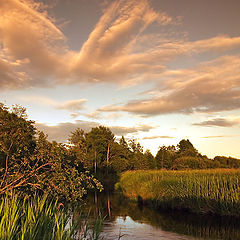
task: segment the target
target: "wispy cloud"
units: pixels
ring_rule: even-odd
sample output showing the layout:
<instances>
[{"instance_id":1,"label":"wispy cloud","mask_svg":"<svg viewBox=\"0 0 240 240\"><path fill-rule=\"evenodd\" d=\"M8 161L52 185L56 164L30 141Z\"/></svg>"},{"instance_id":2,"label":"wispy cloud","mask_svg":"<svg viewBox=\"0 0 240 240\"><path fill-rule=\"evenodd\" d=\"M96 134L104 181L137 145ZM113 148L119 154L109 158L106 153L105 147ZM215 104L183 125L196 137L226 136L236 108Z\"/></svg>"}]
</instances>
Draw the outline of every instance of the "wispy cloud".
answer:
<instances>
[{"instance_id":1,"label":"wispy cloud","mask_svg":"<svg viewBox=\"0 0 240 240\"><path fill-rule=\"evenodd\" d=\"M47 16L46 12L39 10L40 5L32 1L6 0L2 0L0 4L0 38L1 46L0 51L2 56L9 61L14 61L19 63L12 67L11 71L19 72L20 71L25 72L26 77L20 81L21 79L16 76L15 81L15 88L18 88L22 86L27 87L40 85L41 86L52 84L39 77L46 76L63 75L67 65L67 61L64 60L68 54L64 44L65 38L61 31L57 28L52 20ZM2 88L4 79L0 79L0 84ZM12 82L9 83L11 87Z\"/></svg>"},{"instance_id":2,"label":"wispy cloud","mask_svg":"<svg viewBox=\"0 0 240 240\"><path fill-rule=\"evenodd\" d=\"M212 119L200 122L201 123L195 123L191 125L197 126L214 127L214 126L221 127L232 127L240 125L240 120L239 118L237 119L218 118L213 118L215 119Z\"/></svg>"},{"instance_id":3,"label":"wispy cloud","mask_svg":"<svg viewBox=\"0 0 240 240\"><path fill-rule=\"evenodd\" d=\"M118 83L127 86L144 81L158 80L162 74L166 72L168 62L174 60L177 56L198 54L204 52L216 51L220 52L233 49L240 46L240 37L217 36L213 38L190 42L186 40L162 40L150 41L145 31L153 22L162 26L169 24L174 24L178 21L163 12L156 12L147 0L119 0L112 2L106 1L104 12L102 16L79 51L70 51L66 38L53 19L48 16L47 11L43 11L36 2L24 0L0 0L0 85L1 89L25 88L36 86L54 86L58 84L70 84L82 82L97 82L101 81ZM164 112L164 106L169 97L154 100L154 103L159 100L157 105L161 108L160 112ZM180 107L170 102L170 111L178 111L185 103L179 102ZM151 112L144 103L142 112L147 114ZM194 70L184 71L193 77ZM136 50L140 40L142 45ZM130 104L126 110L134 106ZM176 78L180 79L180 72ZM129 111L135 112L134 108ZM153 115L156 110L152 109ZM136 113L141 111L136 109Z\"/></svg>"},{"instance_id":4,"label":"wispy cloud","mask_svg":"<svg viewBox=\"0 0 240 240\"><path fill-rule=\"evenodd\" d=\"M123 111L148 116L171 113L181 113L204 112L216 112L240 109L240 58L237 56L226 56L203 64L193 69L181 69L173 71L169 70L162 74L162 76L165 80L161 86L159 84L159 91L157 92L160 96L156 96L152 98L140 100L132 101L123 106L108 106L100 108L99 111L104 111L108 112L115 111ZM157 88L153 89L156 93Z\"/></svg>"},{"instance_id":5,"label":"wispy cloud","mask_svg":"<svg viewBox=\"0 0 240 240\"><path fill-rule=\"evenodd\" d=\"M236 137L240 136L240 135L219 135L215 136L205 136L201 138L227 138Z\"/></svg>"},{"instance_id":6,"label":"wispy cloud","mask_svg":"<svg viewBox=\"0 0 240 240\"><path fill-rule=\"evenodd\" d=\"M155 136L144 137L141 139L146 140L151 140L160 138L167 139L172 139L175 137L169 136L159 136L157 135Z\"/></svg>"},{"instance_id":7,"label":"wispy cloud","mask_svg":"<svg viewBox=\"0 0 240 240\"><path fill-rule=\"evenodd\" d=\"M67 101L61 104L56 105L56 109L60 109L70 111L68 112L72 112L74 113L79 112L79 111L84 109L84 103L88 102L87 101L87 99L79 99L75 100Z\"/></svg>"},{"instance_id":8,"label":"wispy cloud","mask_svg":"<svg viewBox=\"0 0 240 240\"><path fill-rule=\"evenodd\" d=\"M51 98L45 96L37 95L21 95L16 98L18 99L25 102L32 103L39 105L48 106L55 106L59 104L60 103L55 100Z\"/></svg>"}]
</instances>

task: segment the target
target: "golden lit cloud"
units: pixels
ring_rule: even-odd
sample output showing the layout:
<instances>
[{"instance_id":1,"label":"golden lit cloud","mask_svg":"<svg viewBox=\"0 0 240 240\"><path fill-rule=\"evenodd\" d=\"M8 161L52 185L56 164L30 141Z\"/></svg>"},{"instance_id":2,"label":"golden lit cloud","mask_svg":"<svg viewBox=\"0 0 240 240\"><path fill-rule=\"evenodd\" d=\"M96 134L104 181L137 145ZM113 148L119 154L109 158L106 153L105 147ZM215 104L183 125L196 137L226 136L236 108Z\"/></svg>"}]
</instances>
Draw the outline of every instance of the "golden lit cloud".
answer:
<instances>
[{"instance_id":1,"label":"golden lit cloud","mask_svg":"<svg viewBox=\"0 0 240 240\"><path fill-rule=\"evenodd\" d=\"M65 102L66 103L58 104L56 107L56 109L61 109L66 110L72 112L77 112L83 109L84 109L84 103L88 102L87 101L87 99L76 99L78 100L73 100Z\"/></svg>"},{"instance_id":2,"label":"golden lit cloud","mask_svg":"<svg viewBox=\"0 0 240 240\"><path fill-rule=\"evenodd\" d=\"M211 127L230 127L239 126L240 124L240 118L232 118L234 119L228 118L222 118L218 117L220 118L214 118L209 120L203 121L199 123L195 123L192 125L196 126Z\"/></svg>"},{"instance_id":3,"label":"golden lit cloud","mask_svg":"<svg viewBox=\"0 0 240 240\"><path fill-rule=\"evenodd\" d=\"M160 28L168 24L174 24L179 21L173 18L166 13L157 11L152 8L148 0L120 0L105 3L103 14L79 51L72 51L67 44L67 39L56 24L54 19L49 17L48 12L41 9L41 5L31 0L1 0L0 5L0 85L2 89L13 88L55 86L59 84L70 84L84 82L113 82L128 86L145 81L156 81L168 69L167 64L180 56L192 55L201 53L214 51L219 52L231 50L240 46L240 37L218 36L211 38L191 42L186 40L174 40L166 39L161 42L160 36L156 34L156 40L152 41L150 35L146 34L146 30L155 22ZM176 111L186 104L180 102L178 106L170 101L169 105L172 111ZM154 99L152 108L164 108L165 99L161 97L156 107ZM148 112L147 104L143 104L137 112Z\"/></svg>"},{"instance_id":4,"label":"golden lit cloud","mask_svg":"<svg viewBox=\"0 0 240 240\"><path fill-rule=\"evenodd\" d=\"M204 64L194 69L171 71L167 71L162 75L166 80L163 82L164 86L159 86L159 96L148 99L132 101L123 106L108 106L100 108L99 111L124 111L148 116L161 114L174 113L209 112L215 112L233 110L240 108L240 58L236 56L227 56Z\"/></svg>"}]
</instances>

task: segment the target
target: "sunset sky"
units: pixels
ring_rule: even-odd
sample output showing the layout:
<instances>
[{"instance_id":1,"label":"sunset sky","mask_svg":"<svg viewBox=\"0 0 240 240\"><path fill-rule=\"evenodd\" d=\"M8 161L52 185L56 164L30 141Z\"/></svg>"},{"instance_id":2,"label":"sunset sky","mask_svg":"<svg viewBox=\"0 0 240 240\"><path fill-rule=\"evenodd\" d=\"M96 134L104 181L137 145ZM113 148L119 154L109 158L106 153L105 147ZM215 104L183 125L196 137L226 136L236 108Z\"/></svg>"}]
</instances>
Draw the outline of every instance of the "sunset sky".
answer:
<instances>
[{"instance_id":1,"label":"sunset sky","mask_svg":"<svg viewBox=\"0 0 240 240\"><path fill-rule=\"evenodd\" d=\"M38 128L49 135L49 140L66 141L71 131L81 128L87 131L101 124L110 128L118 136L124 135L127 139L136 138L146 148L150 149L155 155L160 145L175 145L182 139L189 139L198 150L209 157L222 155L240 158L240 0L234 0L115 0L0 0L0 101L8 106L19 104L27 108L29 118L35 121Z\"/></svg>"}]
</instances>

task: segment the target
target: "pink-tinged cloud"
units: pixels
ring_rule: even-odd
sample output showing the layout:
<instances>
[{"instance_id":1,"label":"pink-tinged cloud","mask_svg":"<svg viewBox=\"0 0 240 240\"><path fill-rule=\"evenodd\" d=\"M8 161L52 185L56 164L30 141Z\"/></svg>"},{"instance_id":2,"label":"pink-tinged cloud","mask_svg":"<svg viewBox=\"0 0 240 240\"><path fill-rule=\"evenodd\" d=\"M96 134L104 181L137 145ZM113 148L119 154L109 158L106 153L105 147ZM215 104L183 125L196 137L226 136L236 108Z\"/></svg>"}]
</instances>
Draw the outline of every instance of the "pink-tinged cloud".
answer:
<instances>
[{"instance_id":1,"label":"pink-tinged cloud","mask_svg":"<svg viewBox=\"0 0 240 240\"><path fill-rule=\"evenodd\" d=\"M175 20L163 12L156 12L151 6L149 0L119 0L112 2L106 1L104 13L79 51L70 51L67 40L53 19L49 17L46 11L42 11L36 2L29 0L0 0L0 46L1 74L0 85L1 89L40 86L50 87L60 84L71 84L83 82L94 82L98 81L119 83L127 86L145 81L157 80L162 73L167 70L167 64L178 56L197 54L204 52L231 50L240 46L240 37L219 36L194 42L184 41L159 41L157 34L156 39L151 45L145 31L152 23L158 23L160 27L167 24L174 24ZM174 111L182 107L170 102L170 107ZM157 105L165 106L165 99L161 99ZM153 101L153 107L157 108Z\"/></svg>"},{"instance_id":2,"label":"pink-tinged cloud","mask_svg":"<svg viewBox=\"0 0 240 240\"><path fill-rule=\"evenodd\" d=\"M155 135L157 136L152 136L141 138L144 140L150 140L162 138L167 139L172 139L175 137L169 136L161 136Z\"/></svg>"},{"instance_id":3,"label":"pink-tinged cloud","mask_svg":"<svg viewBox=\"0 0 240 240\"><path fill-rule=\"evenodd\" d=\"M87 40L82 47L81 51L76 56L76 61L73 65L73 72L76 76L83 75L90 81L121 81L127 78L133 80L136 78L146 70L151 68L146 59L143 59L142 55L132 53L132 47L137 40L138 36L153 22L159 22L159 24L165 24L169 23L173 20L164 13L157 13L151 8L148 1L144 0L131 0L133 1L120 0L112 3L106 10Z\"/></svg>"},{"instance_id":4,"label":"pink-tinged cloud","mask_svg":"<svg viewBox=\"0 0 240 240\"><path fill-rule=\"evenodd\" d=\"M20 72L14 71L13 66L9 61L2 59L0 59L0 87L2 88L15 89L16 87L19 88L26 87L29 83L29 79L24 72Z\"/></svg>"},{"instance_id":5,"label":"pink-tinged cloud","mask_svg":"<svg viewBox=\"0 0 240 240\"><path fill-rule=\"evenodd\" d=\"M239 126L240 124L240 120L239 118L237 119L218 118L213 118L215 119L212 119L192 124L195 126L212 127L230 127Z\"/></svg>"},{"instance_id":6,"label":"pink-tinged cloud","mask_svg":"<svg viewBox=\"0 0 240 240\"><path fill-rule=\"evenodd\" d=\"M217 135L215 136L205 136L201 138L226 138L239 137L240 135Z\"/></svg>"},{"instance_id":7,"label":"pink-tinged cloud","mask_svg":"<svg viewBox=\"0 0 240 240\"><path fill-rule=\"evenodd\" d=\"M61 104L58 104L56 107L56 109L61 109L66 110L70 112L77 112L84 109L84 103L88 102L87 101L87 99L76 99L78 100L73 100L65 102Z\"/></svg>"},{"instance_id":8,"label":"pink-tinged cloud","mask_svg":"<svg viewBox=\"0 0 240 240\"><path fill-rule=\"evenodd\" d=\"M158 96L148 99L132 101L123 106L108 106L100 108L99 111L111 112L118 111L123 111L147 116L171 113L181 113L204 112L216 112L240 109L240 58L236 56L228 56L206 63L203 65L194 69L173 71L167 71L162 75L165 77L165 81L159 88ZM157 88L154 89L156 92Z\"/></svg>"}]
</instances>

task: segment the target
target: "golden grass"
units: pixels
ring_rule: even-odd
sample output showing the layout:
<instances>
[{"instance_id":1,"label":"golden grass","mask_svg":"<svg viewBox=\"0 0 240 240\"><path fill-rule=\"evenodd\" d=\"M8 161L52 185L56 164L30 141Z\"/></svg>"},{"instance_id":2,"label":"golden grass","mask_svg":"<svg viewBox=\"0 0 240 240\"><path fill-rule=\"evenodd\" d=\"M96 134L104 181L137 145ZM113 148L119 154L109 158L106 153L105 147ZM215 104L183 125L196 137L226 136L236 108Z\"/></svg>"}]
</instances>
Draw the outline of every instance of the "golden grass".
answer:
<instances>
[{"instance_id":1,"label":"golden grass","mask_svg":"<svg viewBox=\"0 0 240 240\"><path fill-rule=\"evenodd\" d=\"M205 212L216 213L222 215L240 215L240 170L234 169L216 169L212 170L196 170L178 171L156 170L148 170L130 171L123 173L116 188L120 188L127 197L134 199L141 198L144 200L152 200L157 206L171 208L180 208L188 209L195 212L200 212L207 213Z\"/></svg>"}]
</instances>

